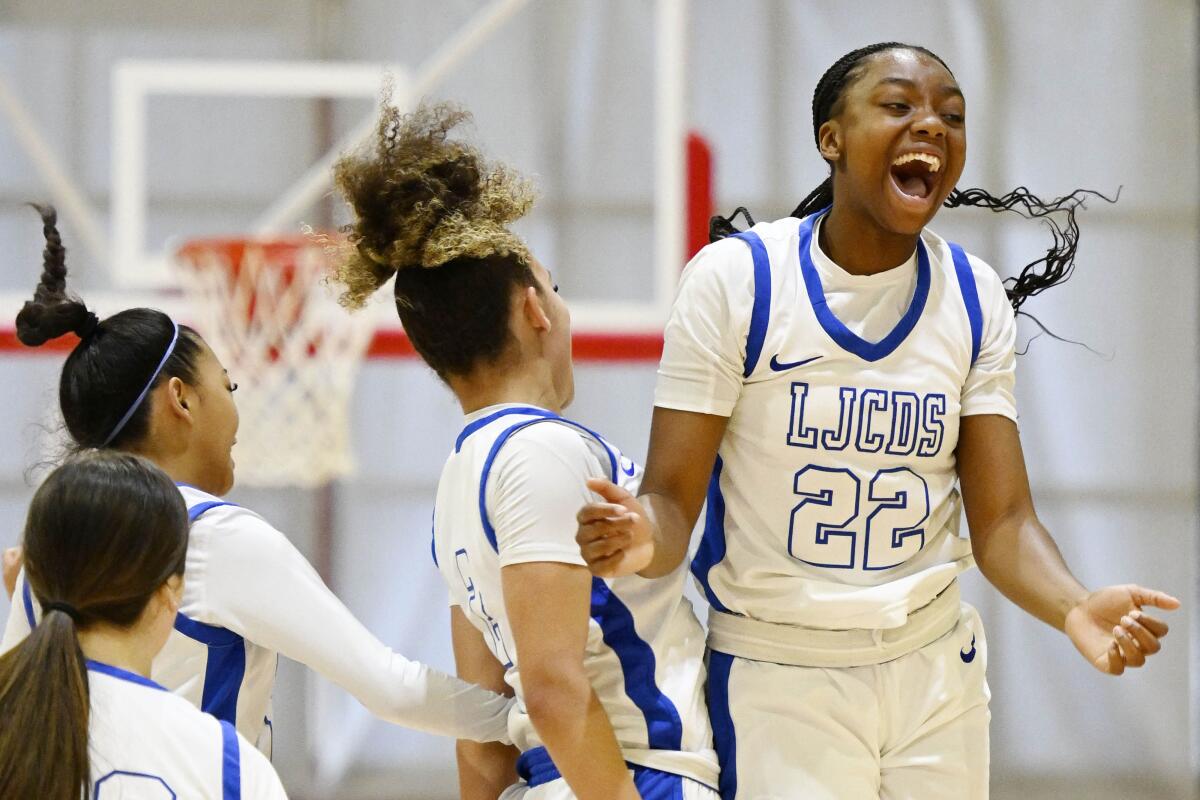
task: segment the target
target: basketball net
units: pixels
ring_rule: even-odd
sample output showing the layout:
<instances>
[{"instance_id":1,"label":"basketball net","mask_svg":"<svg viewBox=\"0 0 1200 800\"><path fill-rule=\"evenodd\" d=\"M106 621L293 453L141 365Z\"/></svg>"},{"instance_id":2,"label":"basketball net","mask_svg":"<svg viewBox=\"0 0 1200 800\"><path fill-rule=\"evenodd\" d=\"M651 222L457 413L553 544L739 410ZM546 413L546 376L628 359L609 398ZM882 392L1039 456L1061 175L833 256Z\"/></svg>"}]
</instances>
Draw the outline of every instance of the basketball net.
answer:
<instances>
[{"instance_id":1,"label":"basketball net","mask_svg":"<svg viewBox=\"0 0 1200 800\"><path fill-rule=\"evenodd\" d=\"M324 247L304 237L274 239L210 239L187 242L178 252L179 272L195 325L238 385L236 399L241 419L234 454L239 485L318 487L354 470L349 417L353 387L375 327L372 307L352 314L336 303L336 288L326 281L330 265Z\"/></svg>"}]
</instances>

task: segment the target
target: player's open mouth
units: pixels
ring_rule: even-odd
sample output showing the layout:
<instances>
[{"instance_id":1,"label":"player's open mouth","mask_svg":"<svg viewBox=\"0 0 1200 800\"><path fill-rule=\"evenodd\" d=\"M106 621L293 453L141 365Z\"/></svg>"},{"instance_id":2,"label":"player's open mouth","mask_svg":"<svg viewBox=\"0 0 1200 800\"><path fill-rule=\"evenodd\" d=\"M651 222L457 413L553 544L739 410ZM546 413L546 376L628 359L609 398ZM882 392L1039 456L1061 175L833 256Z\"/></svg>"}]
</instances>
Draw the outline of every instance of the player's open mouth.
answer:
<instances>
[{"instance_id":1,"label":"player's open mouth","mask_svg":"<svg viewBox=\"0 0 1200 800\"><path fill-rule=\"evenodd\" d=\"M929 198L939 179L942 160L939 156L927 153L908 153L898 157L892 162L890 173L895 185L902 195L915 199L922 200Z\"/></svg>"}]
</instances>

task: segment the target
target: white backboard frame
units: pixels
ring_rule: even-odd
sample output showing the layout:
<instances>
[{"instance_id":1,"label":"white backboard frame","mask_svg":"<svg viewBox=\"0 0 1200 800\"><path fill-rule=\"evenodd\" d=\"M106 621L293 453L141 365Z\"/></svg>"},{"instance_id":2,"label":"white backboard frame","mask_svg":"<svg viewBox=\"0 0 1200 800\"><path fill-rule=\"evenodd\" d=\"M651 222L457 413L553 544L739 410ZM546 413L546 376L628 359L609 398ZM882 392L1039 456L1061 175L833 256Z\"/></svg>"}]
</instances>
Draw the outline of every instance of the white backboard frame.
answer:
<instances>
[{"instance_id":1,"label":"white backboard frame","mask_svg":"<svg viewBox=\"0 0 1200 800\"><path fill-rule=\"evenodd\" d=\"M113 114L112 119L112 275L118 289L159 290L175 286L177 282L171 275L171 253L146 244L146 224L149 198L147 184L147 143L150 133L146 108L153 96L193 96L379 99L385 78L390 73L397 102L406 100L407 70L400 66L374 63L293 61L130 60L119 63L114 69L112 87ZM266 234L277 231L264 229L255 232Z\"/></svg>"},{"instance_id":2,"label":"white backboard frame","mask_svg":"<svg viewBox=\"0 0 1200 800\"><path fill-rule=\"evenodd\" d=\"M154 96L244 96L312 98L379 98L385 75L391 75L393 101L402 107L427 94L510 18L527 5L529 0L492 0L415 71L393 64L350 62L166 60L128 60L115 66L112 87L112 274L117 291L163 293L177 288L169 251L146 244L148 202L146 151L151 131L146 107ZM573 302L574 329L581 332L630 333L660 332L667 319L684 256L685 216L685 61L687 0L655 0L654 251L649 297L639 302ZM374 128L377 110L309 167L247 230L248 235L294 234L299 215L331 187L331 168L336 158L366 138Z\"/></svg>"}]
</instances>

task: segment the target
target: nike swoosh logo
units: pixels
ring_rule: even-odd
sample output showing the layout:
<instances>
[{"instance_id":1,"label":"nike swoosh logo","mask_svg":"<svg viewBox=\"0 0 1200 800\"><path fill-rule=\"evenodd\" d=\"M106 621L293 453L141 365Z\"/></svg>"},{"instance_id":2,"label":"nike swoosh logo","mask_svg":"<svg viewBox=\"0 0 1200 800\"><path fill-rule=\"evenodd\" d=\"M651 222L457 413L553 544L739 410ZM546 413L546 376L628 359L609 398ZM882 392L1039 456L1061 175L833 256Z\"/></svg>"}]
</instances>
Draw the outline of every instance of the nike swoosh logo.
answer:
<instances>
[{"instance_id":1,"label":"nike swoosh logo","mask_svg":"<svg viewBox=\"0 0 1200 800\"><path fill-rule=\"evenodd\" d=\"M780 362L778 359L778 353L772 357L769 365L772 370L776 372L784 372L810 363L822 357L821 355L814 356L809 358L793 362Z\"/></svg>"},{"instance_id":2,"label":"nike swoosh logo","mask_svg":"<svg viewBox=\"0 0 1200 800\"><path fill-rule=\"evenodd\" d=\"M973 634L969 651L966 652L960 651L960 657L964 663L971 663L974 659L977 653L975 645L975 637Z\"/></svg>"},{"instance_id":3,"label":"nike swoosh logo","mask_svg":"<svg viewBox=\"0 0 1200 800\"><path fill-rule=\"evenodd\" d=\"M621 459L621 469L627 476L632 477L636 474L636 463L631 459L623 457ZM628 466L624 466L626 462L628 462Z\"/></svg>"}]
</instances>

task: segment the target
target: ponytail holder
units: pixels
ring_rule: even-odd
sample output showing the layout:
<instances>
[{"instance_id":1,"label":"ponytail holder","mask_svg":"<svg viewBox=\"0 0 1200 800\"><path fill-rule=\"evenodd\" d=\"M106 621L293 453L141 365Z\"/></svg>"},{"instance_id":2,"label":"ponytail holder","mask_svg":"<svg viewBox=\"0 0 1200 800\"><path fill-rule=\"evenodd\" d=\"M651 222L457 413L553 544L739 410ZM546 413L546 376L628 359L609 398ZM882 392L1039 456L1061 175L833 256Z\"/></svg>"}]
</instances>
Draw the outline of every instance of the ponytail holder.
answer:
<instances>
[{"instance_id":1,"label":"ponytail holder","mask_svg":"<svg viewBox=\"0 0 1200 800\"><path fill-rule=\"evenodd\" d=\"M82 340L86 340L92 337L100 323L100 319L95 313L88 311L84 320L75 328L74 333Z\"/></svg>"},{"instance_id":2,"label":"ponytail holder","mask_svg":"<svg viewBox=\"0 0 1200 800\"><path fill-rule=\"evenodd\" d=\"M47 614L53 611L59 611L71 618L73 622L78 623L80 615L78 610L70 604L63 602L52 602L43 604L43 613Z\"/></svg>"},{"instance_id":3,"label":"ponytail holder","mask_svg":"<svg viewBox=\"0 0 1200 800\"><path fill-rule=\"evenodd\" d=\"M158 365L140 393L108 436L101 445L101 449L107 447L118 435L144 400L147 394L154 384L166 363L174 351L178 339L179 331L178 323L172 320L173 328L173 335L167 348Z\"/></svg>"}]
</instances>

